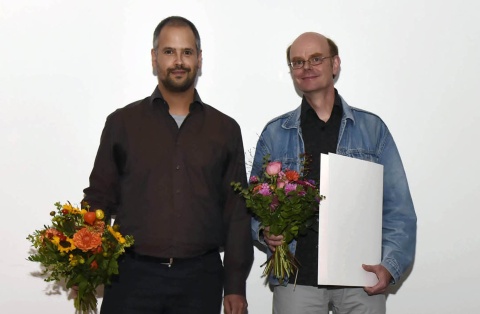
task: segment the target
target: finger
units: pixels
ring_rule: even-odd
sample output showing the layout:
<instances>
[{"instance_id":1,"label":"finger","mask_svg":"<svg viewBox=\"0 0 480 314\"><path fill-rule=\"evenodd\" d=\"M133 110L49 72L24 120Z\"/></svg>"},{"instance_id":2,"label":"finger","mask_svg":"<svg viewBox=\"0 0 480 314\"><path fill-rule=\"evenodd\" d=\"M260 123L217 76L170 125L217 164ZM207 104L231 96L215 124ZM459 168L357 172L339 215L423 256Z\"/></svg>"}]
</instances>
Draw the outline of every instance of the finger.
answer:
<instances>
[{"instance_id":1,"label":"finger","mask_svg":"<svg viewBox=\"0 0 480 314\"><path fill-rule=\"evenodd\" d=\"M365 271L374 272L373 266L371 265L362 264L362 267Z\"/></svg>"},{"instance_id":2,"label":"finger","mask_svg":"<svg viewBox=\"0 0 480 314\"><path fill-rule=\"evenodd\" d=\"M372 287L364 287L364 291L369 295L373 295L373 291Z\"/></svg>"},{"instance_id":3,"label":"finger","mask_svg":"<svg viewBox=\"0 0 480 314\"><path fill-rule=\"evenodd\" d=\"M224 302L224 313L227 314L232 314L232 310L230 304L228 302Z\"/></svg>"}]
</instances>

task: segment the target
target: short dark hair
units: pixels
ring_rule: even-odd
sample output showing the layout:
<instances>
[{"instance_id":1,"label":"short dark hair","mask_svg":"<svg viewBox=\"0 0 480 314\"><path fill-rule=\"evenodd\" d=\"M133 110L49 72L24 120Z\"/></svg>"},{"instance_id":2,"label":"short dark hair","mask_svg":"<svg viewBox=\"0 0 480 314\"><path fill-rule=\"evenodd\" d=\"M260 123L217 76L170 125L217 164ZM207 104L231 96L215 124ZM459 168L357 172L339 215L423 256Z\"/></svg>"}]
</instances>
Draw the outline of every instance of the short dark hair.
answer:
<instances>
[{"instance_id":1,"label":"short dark hair","mask_svg":"<svg viewBox=\"0 0 480 314\"><path fill-rule=\"evenodd\" d=\"M195 37L197 53L201 51L201 42L199 33L197 29L193 23L187 19L183 17L179 16L170 16L161 21L157 26L154 32L153 37L153 49L157 50L158 46L158 37L162 29L167 25L172 26L184 26L189 27L192 31Z\"/></svg>"},{"instance_id":2,"label":"short dark hair","mask_svg":"<svg viewBox=\"0 0 480 314\"><path fill-rule=\"evenodd\" d=\"M338 47L335 42L331 39L327 37L325 37L328 43L330 52L330 56L337 56L339 52L338 51ZM286 51L287 63L290 63L290 55L291 45L289 45Z\"/></svg>"}]
</instances>

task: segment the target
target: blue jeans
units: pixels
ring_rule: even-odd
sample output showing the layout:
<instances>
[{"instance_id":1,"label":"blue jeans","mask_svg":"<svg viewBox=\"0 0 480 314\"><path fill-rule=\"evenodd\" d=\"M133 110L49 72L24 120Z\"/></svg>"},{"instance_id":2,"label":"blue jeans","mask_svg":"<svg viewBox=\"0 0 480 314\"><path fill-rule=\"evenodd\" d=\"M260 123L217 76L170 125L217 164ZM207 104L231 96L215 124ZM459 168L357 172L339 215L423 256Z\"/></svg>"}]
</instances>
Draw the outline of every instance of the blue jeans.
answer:
<instances>
[{"instance_id":1,"label":"blue jeans","mask_svg":"<svg viewBox=\"0 0 480 314\"><path fill-rule=\"evenodd\" d=\"M215 252L199 257L177 263L173 262L172 267L156 262L154 258L143 259L127 254L124 257L119 266L119 275L114 280L111 286L106 286L100 314L197 314L201 313L210 314L220 313L221 308L223 285L223 267L219 252Z\"/></svg>"}]
</instances>

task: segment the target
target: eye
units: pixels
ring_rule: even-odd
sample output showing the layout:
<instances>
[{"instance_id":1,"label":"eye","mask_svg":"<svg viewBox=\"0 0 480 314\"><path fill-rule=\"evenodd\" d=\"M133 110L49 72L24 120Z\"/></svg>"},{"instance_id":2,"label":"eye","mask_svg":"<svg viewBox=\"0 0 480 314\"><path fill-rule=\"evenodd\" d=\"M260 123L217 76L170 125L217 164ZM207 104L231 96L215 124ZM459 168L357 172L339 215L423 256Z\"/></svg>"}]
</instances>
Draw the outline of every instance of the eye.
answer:
<instances>
[{"instance_id":1,"label":"eye","mask_svg":"<svg viewBox=\"0 0 480 314\"><path fill-rule=\"evenodd\" d=\"M316 63L320 63L322 60L322 58L318 56L314 57L313 56L310 60L311 62Z\"/></svg>"},{"instance_id":2,"label":"eye","mask_svg":"<svg viewBox=\"0 0 480 314\"><path fill-rule=\"evenodd\" d=\"M174 50L172 49L165 49L163 52L163 54L167 55L171 55L174 54Z\"/></svg>"},{"instance_id":3,"label":"eye","mask_svg":"<svg viewBox=\"0 0 480 314\"><path fill-rule=\"evenodd\" d=\"M183 53L184 53L184 55L190 56L194 54L193 50L189 49L185 49Z\"/></svg>"},{"instance_id":4,"label":"eye","mask_svg":"<svg viewBox=\"0 0 480 314\"><path fill-rule=\"evenodd\" d=\"M302 66L304 63L304 61L302 60L295 60L291 62L292 66Z\"/></svg>"}]
</instances>

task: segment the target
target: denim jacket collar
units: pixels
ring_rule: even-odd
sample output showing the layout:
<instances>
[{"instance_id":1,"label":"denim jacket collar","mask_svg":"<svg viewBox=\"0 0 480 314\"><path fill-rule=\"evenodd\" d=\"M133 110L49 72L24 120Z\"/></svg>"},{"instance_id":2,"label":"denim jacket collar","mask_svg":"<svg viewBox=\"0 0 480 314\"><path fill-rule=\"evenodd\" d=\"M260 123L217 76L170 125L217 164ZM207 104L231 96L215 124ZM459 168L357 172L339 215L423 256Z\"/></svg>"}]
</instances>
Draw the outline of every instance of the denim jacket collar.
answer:
<instances>
[{"instance_id":1,"label":"denim jacket collar","mask_svg":"<svg viewBox=\"0 0 480 314\"><path fill-rule=\"evenodd\" d=\"M284 115L285 119L285 120L282 124L282 128L286 129L299 128L300 126L301 105L294 110ZM351 108L341 96L339 94L339 96L341 100L343 113L342 122L346 120L351 120L354 125L355 123L355 119ZM344 123L341 124L344 125Z\"/></svg>"}]
</instances>

